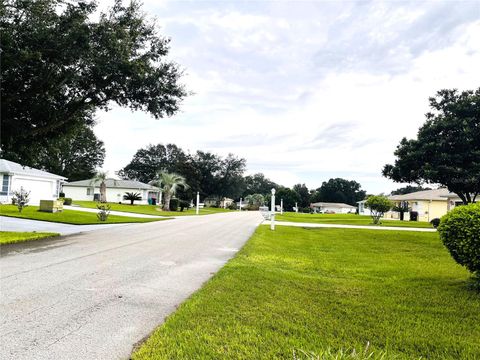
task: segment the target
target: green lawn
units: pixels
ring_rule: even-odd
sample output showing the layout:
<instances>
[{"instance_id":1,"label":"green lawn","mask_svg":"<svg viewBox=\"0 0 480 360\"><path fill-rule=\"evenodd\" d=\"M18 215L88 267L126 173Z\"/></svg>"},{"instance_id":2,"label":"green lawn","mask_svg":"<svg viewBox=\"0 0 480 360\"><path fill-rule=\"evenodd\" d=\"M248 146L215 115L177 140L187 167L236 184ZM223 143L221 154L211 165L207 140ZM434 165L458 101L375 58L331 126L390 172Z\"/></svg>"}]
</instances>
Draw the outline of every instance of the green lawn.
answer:
<instances>
[{"instance_id":1,"label":"green lawn","mask_svg":"<svg viewBox=\"0 0 480 360\"><path fill-rule=\"evenodd\" d=\"M20 232L14 232L0 231L0 244L7 244L28 241L57 236L60 234L54 233Z\"/></svg>"},{"instance_id":2,"label":"green lawn","mask_svg":"<svg viewBox=\"0 0 480 360\"><path fill-rule=\"evenodd\" d=\"M276 213L275 219L279 221L287 221L296 222L337 224L356 225L377 226L372 223L372 219L370 216L350 214L317 214L297 213L289 212L282 215ZM380 226L414 227L421 228L433 228L431 224L427 222L413 221L385 220L381 220Z\"/></svg>"},{"instance_id":3,"label":"green lawn","mask_svg":"<svg viewBox=\"0 0 480 360\"><path fill-rule=\"evenodd\" d=\"M110 215L107 221L102 222L97 219L97 214L79 211L69 210L64 210L63 212L53 213L42 212L38 211L38 206L27 206L20 214L16 206L10 205L0 205L0 215L21 218L46 221L80 225L93 224L131 223L139 223L156 221L161 220L166 220L166 218L138 218L123 216Z\"/></svg>"},{"instance_id":4,"label":"green lawn","mask_svg":"<svg viewBox=\"0 0 480 360\"><path fill-rule=\"evenodd\" d=\"M351 357L338 355L342 352L351 353L352 349L362 350L369 343L369 351L374 352L372 359L411 359L425 358L436 359L478 359L480 352L480 294L469 287L470 276L467 271L455 263L441 243L437 233L343 229L310 229L291 227L279 227L273 232L266 226L260 226L242 250L200 290L184 303L151 336L133 355L134 359L293 359L293 352L302 359L300 351L312 352L320 356L310 359L364 359L368 356Z\"/></svg>"},{"instance_id":5,"label":"green lawn","mask_svg":"<svg viewBox=\"0 0 480 360\"><path fill-rule=\"evenodd\" d=\"M133 206L128 204L108 203L111 207L111 210L126 212L137 213L160 216L178 216L195 215L195 208L187 210L182 211L161 211L158 206L148 205L139 205L134 204ZM200 209L200 215L205 215L217 213L222 212L228 212L232 210L217 208L206 208ZM78 205L89 208L96 208L97 203L93 201L73 201L73 204Z\"/></svg>"}]
</instances>

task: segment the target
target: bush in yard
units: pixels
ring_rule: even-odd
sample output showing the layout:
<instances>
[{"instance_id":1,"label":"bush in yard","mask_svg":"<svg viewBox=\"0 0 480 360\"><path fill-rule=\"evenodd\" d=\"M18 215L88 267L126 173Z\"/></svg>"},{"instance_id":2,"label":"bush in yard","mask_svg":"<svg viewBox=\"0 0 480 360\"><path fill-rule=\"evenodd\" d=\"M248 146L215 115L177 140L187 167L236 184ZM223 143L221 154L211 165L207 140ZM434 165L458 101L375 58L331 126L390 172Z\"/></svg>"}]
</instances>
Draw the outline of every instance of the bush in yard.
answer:
<instances>
[{"instance_id":1,"label":"bush in yard","mask_svg":"<svg viewBox=\"0 0 480 360\"><path fill-rule=\"evenodd\" d=\"M97 213L97 217L101 222L107 221L108 217L110 213L111 206L106 204L97 204L97 209L100 211Z\"/></svg>"},{"instance_id":2,"label":"bush in yard","mask_svg":"<svg viewBox=\"0 0 480 360\"><path fill-rule=\"evenodd\" d=\"M179 200L175 198L172 198L170 201L170 211L178 211L179 204Z\"/></svg>"},{"instance_id":3,"label":"bush in yard","mask_svg":"<svg viewBox=\"0 0 480 360\"><path fill-rule=\"evenodd\" d=\"M237 210L238 208L236 202L232 202L227 208L230 210Z\"/></svg>"},{"instance_id":4,"label":"bush in yard","mask_svg":"<svg viewBox=\"0 0 480 360\"><path fill-rule=\"evenodd\" d=\"M63 200L63 204L66 205L71 205L72 203L72 198L64 198Z\"/></svg>"},{"instance_id":5,"label":"bush in yard","mask_svg":"<svg viewBox=\"0 0 480 360\"><path fill-rule=\"evenodd\" d=\"M452 211L442 217L438 230L441 240L457 263L464 266L470 271L480 277L480 202L468 205L455 207Z\"/></svg>"},{"instance_id":6,"label":"bush in yard","mask_svg":"<svg viewBox=\"0 0 480 360\"><path fill-rule=\"evenodd\" d=\"M435 218L430 221L430 222L434 228L438 228L438 227L440 223L440 219L439 218Z\"/></svg>"},{"instance_id":7,"label":"bush in yard","mask_svg":"<svg viewBox=\"0 0 480 360\"><path fill-rule=\"evenodd\" d=\"M372 218L374 224L379 224L380 220L384 213L390 210L394 205L388 198L384 196L379 195L377 196L372 196L368 197L365 203L365 206L370 209Z\"/></svg>"},{"instance_id":8,"label":"bush in yard","mask_svg":"<svg viewBox=\"0 0 480 360\"><path fill-rule=\"evenodd\" d=\"M136 192L125 192L125 194L123 197L124 200L126 200L130 201L130 204L133 205L134 205L134 201L138 201L142 200L140 193Z\"/></svg>"},{"instance_id":9,"label":"bush in yard","mask_svg":"<svg viewBox=\"0 0 480 360\"><path fill-rule=\"evenodd\" d=\"M185 200L179 200L179 204L180 210L182 213L186 207L188 209L190 206L190 202L189 202Z\"/></svg>"},{"instance_id":10,"label":"bush in yard","mask_svg":"<svg viewBox=\"0 0 480 360\"><path fill-rule=\"evenodd\" d=\"M65 197L65 193L64 192L60 192L59 194L59 198L64 198Z\"/></svg>"},{"instance_id":11,"label":"bush in yard","mask_svg":"<svg viewBox=\"0 0 480 360\"><path fill-rule=\"evenodd\" d=\"M16 205L20 213L21 213L24 207L28 206L30 192L25 190L22 186L19 190L13 192L12 200L12 204Z\"/></svg>"}]
</instances>

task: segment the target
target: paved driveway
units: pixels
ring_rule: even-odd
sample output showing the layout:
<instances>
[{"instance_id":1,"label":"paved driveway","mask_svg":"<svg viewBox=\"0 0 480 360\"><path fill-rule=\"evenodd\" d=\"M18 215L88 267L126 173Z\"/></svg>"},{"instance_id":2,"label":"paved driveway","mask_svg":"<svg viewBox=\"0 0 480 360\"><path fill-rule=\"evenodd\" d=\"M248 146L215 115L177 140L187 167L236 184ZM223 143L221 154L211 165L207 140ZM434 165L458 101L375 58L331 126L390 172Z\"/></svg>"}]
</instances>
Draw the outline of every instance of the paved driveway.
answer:
<instances>
[{"instance_id":1,"label":"paved driveway","mask_svg":"<svg viewBox=\"0 0 480 360\"><path fill-rule=\"evenodd\" d=\"M0 231L9 231L30 232L34 231L39 232L53 232L65 235L73 234L77 233L122 226L129 225L127 224L119 224L85 225L77 225L57 223L53 222L32 220L19 218L0 216Z\"/></svg>"},{"instance_id":2,"label":"paved driveway","mask_svg":"<svg viewBox=\"0 0 480 360\"><path fill-rule=\"evenodd\" d=\"M133 345L147 335L187 297L195 291L219 269L242 246L263 218L256 212L242 212L193 217L178 218L174 220L109 228L92 232L73 235L55 240L40 241L3 247L0 259L0 359L111 359L128 358Z\"/></svg>"}]
</instances>

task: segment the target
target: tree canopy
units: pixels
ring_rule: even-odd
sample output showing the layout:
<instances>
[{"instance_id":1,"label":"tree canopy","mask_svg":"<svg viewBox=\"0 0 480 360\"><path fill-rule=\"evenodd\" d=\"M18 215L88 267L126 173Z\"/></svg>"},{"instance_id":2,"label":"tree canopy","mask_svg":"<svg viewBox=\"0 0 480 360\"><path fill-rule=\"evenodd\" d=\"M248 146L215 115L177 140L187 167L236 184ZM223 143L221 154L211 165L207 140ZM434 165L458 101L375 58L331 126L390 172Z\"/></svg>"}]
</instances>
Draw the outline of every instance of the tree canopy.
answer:
<instances>
[{"instance_id":1,"label":"tree canopy","mask_svg":"<svg viewBox=\"0 0 480 360\"><path fill-rule=\"evenodd\" d=\"M32 166L36 168L41 168L52 173L64 176L70 181L89 179L95 175L96 169L101 167L104 161L105 153L104 143L97 138L90 127L85 127L80 129L71 136L66 137L52 141L48 148L40 148L35 161Z\"/></svg>"},{"instance_id":2,"label":"tree canopy","mask_svg":"<svg viewBox=\"0 0 480 360\"><path fill-rule=\"evenodd\" d=\"M422 184L440 184L446 186L448 190L458 195L464 203L475 202L477 196L480 192L480 89L463 91L445 89L437 92L436 96L429 99L432 111L426 114L426 123L419 129L416 140L403 138L394 153L396 157L394 164L386 164L382 170L383 175L395 181Z\"/></svg>"},{"instance_id":3,"label":"tree canopy","mask_svg":"<svg viewBox=\"0 0 480 360\"><path fill-rule=\"evenodd\" d=\"M407 185L407 186L396 189L391 192L391 195L399 195L408 194L414 192L426 190L431 190L431 188L430 187L426 187L418 186Z\"/></svg>"},{"instance_id":4,"label":"tree canopy","mask_svg":"<svg viewBox=\"0 0 480 360\"><path fill-rule=\"evenodd\" d=\"M56 140L69 136L77 129L95 124L95 112L100 109L107 110L113 104L132 109L147 111L156 119L175 114L187 92L179 82L182 72L176 64L166 59L170 40L160 35L154 22L147 19L142 12L139 1L129 1L125 6L122 0L115 0L109 10L99 15L97 20L93 20L97 5L95 1L48 0L36 1L6 0L3 4L0 28L2 34L1 51L2 55L1 108L2 130L1 134L2 156L26 165L33 165L38 160L39 149L49 149Z\"/></svg>"},{"instance_id":5,"label":"tree canopy","mask_svg":"<svg viewBox=\"0 0 480 360\"><path fill-rule=\"evenodd\" d=\"M198 151L192 155L181 148L173 144L150 145L137 151L130 163L117 173L124 179L132 179L147 183L154 179L159 171L176 173L184 177L189 186L188 188L180 188L177 194L180 199L193 199L196 192L200 192L201 198L209 196L239 198L244 191L244 175L246 164L246 160L230 154L223 158L218 155L208 152Z\"/></svg>"},{"instance_id":6,"label":"tree canopy","mask_svg":"<svg viewBox=\"0 0 480 360\"><path fill-rule=\"evenodd\" d=\"M357 182L339 178L333 178L325 182L323 182L321 187L316 190L311 199L312 202L333 202L344 203L355 206L357 201L365 200L366 195L366 191L361 190L361 185Z\"/></svg>"}]
</instances>

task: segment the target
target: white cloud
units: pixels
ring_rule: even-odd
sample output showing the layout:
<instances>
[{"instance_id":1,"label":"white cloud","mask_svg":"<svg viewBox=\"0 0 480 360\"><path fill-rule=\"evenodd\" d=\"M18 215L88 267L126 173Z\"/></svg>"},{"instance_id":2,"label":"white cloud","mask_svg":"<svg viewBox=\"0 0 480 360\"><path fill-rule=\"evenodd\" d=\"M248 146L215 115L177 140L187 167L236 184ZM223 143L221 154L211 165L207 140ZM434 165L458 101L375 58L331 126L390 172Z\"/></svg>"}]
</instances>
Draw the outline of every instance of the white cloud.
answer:
<instances>
[{"instance_id":1,"label":"white cloud","mask_svg":"<svg viewBox=\"0 0 480 360\"><path fill-rule=\"evenodd\" d=\"M279 2L236 4L215 3L212 7L176 2L165 2L160 10L151 2L144 8L157 14L166 34L173 37L171 57L188 69L184 82L196 94L186 100L181 112L170 119L154 120L147 114L116 108L111 112L98 114L97 135L106 142L107 154L105 167L112 172L127 164L137 149L151 143L173 143L191 150L209 150L225 155L232 152L247 159L250 172L262 171L273 180L290 186L297 182L304 182L315 188L332 176L358 180L370 192L389 191L398 186L380 176L382 165L393 160L393 151L401 138L414 136L428 109L428 98L441 88L478 88L480 53L477 49L480 38L480 21L472 21L472 14L453 8L470 5L466 3L423 3L419 6L390 3L369 5L322 3L297 3L293 8ZM436 19L440 13L448 27Z\"/></svg>"}]
</instances>

